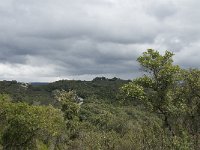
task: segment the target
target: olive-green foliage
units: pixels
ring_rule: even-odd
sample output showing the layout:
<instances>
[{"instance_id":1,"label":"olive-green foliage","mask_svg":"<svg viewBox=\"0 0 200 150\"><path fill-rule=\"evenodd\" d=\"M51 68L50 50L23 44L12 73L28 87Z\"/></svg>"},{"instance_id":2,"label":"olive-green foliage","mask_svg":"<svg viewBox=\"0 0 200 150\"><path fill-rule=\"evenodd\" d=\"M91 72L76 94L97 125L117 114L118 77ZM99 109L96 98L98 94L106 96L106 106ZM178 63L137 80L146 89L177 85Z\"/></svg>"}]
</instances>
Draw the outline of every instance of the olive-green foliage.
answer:
<instances>
[{"instance_id":1,"label":"olive-green foliage","mask_svg":"<svg viewBox=\"0 0 200 150\"><path fill-rule=\"evenodd\" d=\"M26 149L32 149L37 148L37 141L41 141L48 144L48 142L50 143L52 138L59 138L62 134L62 132L65 126L64 121L63 115L62 115L61 111L56 109L51 106L31 106L25 103L13 103L5 100L1 98L0 100L1 104L0 111L3 112L5 120L4 119L4 124L3 129L1 132L1 141L4 149L17 149L21 150Z\"/></svg>"},{"instance_id":2,"label":"olive-green foliage","mask_svg":"<svg viewBox=\"0 0 200 150\"><path fill-rule=\"evenodd\" d=\"M68 146L69 145L68 149L81 149L85 150L90 149L120 150L135 149L133 150L147 149L151 150L152 149L158 150L162 149L166 149L172 148L172 144L170 142L171 139L166 135L164 130L162 127L162 120L155 115L148 112L142 111L139 109L132 106L113 106L112 104L108 104L104 102L95 101L95 99L91 102L87 102L83 104L80 110L80 113L82 120L76 130L76 136L68 142Z\"/></svg>"}]
</instances>

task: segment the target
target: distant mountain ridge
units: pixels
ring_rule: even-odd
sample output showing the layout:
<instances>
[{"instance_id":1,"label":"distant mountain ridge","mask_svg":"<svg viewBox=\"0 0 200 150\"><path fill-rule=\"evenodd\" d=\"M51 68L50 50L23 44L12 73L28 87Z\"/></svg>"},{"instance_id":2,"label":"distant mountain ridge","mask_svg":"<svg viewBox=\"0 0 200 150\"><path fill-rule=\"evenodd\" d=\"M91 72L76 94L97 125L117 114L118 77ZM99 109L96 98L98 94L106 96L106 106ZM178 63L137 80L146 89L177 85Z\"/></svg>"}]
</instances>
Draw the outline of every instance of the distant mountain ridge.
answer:
<instances>
[{"instance_id":1,"label":"distant mountain ridge","mask_svg":"<svg viewBox=\"0 0 200 150\"><path fill-rule=\"evenodd\" d=\"M47 85L51 82L30 82L30 84L34 86L41 85Z\"/></svg>"}]
</instances>

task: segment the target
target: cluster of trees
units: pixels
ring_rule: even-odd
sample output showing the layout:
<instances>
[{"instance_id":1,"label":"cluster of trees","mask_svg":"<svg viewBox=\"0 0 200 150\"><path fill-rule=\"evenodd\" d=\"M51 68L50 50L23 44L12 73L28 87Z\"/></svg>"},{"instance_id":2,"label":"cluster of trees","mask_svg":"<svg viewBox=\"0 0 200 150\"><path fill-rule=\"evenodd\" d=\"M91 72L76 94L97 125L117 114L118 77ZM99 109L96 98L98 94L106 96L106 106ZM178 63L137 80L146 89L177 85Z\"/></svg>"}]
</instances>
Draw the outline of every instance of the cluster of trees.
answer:
<instances>
[{"instance_id":1,"label":"cluster of trees","mask_svg":"<svg viewBox=\"0 0 200 150\"><path fill-rule=\"evenodd\" d=\"M55 145L55 140L59 139L63 133L65 127L65 123L62 112L58 109L56 109L51 106L32 106L25 103L15 103L11 102L9 96L1 93L0 98L0 104L1 102L0 109L0 134L2 149L8 150L12 150L35 149L44 147L49 148Z\"/></svg>"},{"instance_id":2,"label":"cluster of trees","mask_svg":"<svg viewBox=\"0 0 200 150\"><path fill-rule=\"evenodd\" d=\"M123 93L125 93L126 97L125 99L129 101L129 103L135 104L139 103L145 107L151 112L156 114L162 119L163 125L163 129L166 129L166 134L168 133L171 138L173 144L179 149L200 149L200 71L197 69L193 69L185 70L176 65L173 65L173 58L172 60L173 53L166 51L164 55L161 55L159 52L152 49L148 49L148 51L143 53L143 55L138 58L138 61L146 73L144 76L136 79L131 82L123 87L122 88Z\"/></svg>"},{"instance_id":3,"label":"cluster of trees","mask_svg":"<svg viewBox=\"0 0 200 150\"><path fill-rule=\"evenodd\" d=\"M4 88L3 92L9 94L0 94L0 149L9 150L35 150L94 150L100 149L107 150L139 150L143 149L148 150L198 150L200 146L200 71L196 69L185 70L173 64L173 53L166 51L163 56L157 51L150 49L137 59L146 73L145 75L132 81L126 81L115 78L109 80L103 77L96 78L92 81L60 81L46 85L29 86L25 90L23 86L21 92L26 98L26 100L16 100L14 95L8 89L14 88ZM41 94L40 98L47 96L47 98L42 99L44 105L40 105L30 102L34 96L35 92ZM76 101L79 96L84 98L83 104ZM17 82L9 83L9 87L17 86Z\"/></svg>"}]
</instances>

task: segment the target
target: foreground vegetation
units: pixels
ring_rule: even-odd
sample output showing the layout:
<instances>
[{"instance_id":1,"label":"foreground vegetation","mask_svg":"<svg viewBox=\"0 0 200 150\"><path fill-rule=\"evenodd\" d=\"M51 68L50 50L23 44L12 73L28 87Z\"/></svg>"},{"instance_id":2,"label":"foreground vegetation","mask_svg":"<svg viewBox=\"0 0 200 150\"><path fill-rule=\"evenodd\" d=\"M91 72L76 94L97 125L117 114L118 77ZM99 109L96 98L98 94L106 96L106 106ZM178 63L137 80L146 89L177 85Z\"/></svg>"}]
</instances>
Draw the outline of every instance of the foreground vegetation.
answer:
<instances>
[{"instance_id":1,"label":"foreground vegetation","mask_svg":"<svg viewBox=\"0 0 200 150\"><path fill-rule=\"evenodd\" d=\"M155 50L149 49L138 58L138 61L146 73L145 75L132 81L121 80L117 78L109 79L103 77L94 79L93 81L70 81L62 80L50 84L40 85L33 85L18 83L15 81L4 81L0 82L1 91L0 98L0 149L11 150L25 150L30 149L49 150L53 149L68 150L160 150L199 150L200 144L200 70L196 69L185 70L173 64L173 54L167 51L163 56ZM83 103L80 101L83 97Z\"/></svg>"}]
</instances>

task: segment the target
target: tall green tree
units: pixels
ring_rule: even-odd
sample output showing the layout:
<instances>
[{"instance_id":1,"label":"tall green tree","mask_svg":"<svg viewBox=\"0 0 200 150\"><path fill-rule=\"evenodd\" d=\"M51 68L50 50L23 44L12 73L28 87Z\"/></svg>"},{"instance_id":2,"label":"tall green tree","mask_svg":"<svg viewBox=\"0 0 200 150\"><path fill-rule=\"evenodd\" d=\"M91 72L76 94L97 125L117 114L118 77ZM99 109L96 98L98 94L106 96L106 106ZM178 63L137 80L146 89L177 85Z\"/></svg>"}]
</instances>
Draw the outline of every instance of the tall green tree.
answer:
<instances>
[{"instance_id":1,"label":"tall green tree","mask_svg":"<svg viewBox=\"0 0 200 150\"><path fill-rule=\"evenodd\" d=\"M169 117L172 109L174 105L173 104L173 100L169 98L169 93L177 83L180 72L180 67L173 64L173 60L172 58L174 54L168 51L167 50L163 56L159 52L152 49L148 49L147 51L143 53L144 54L137 59L137 60L142 68L146 73L144 76L136 79L131 82L123 87L122 88L122 89L126 94L128 97L132 97L134 101L138 100L144 104L148 106L155 112L159 114L163 115L163 119L165 123L165 125L170 131L173 134L172 128L169 122Z\"/></svg>"}]
</instances>

